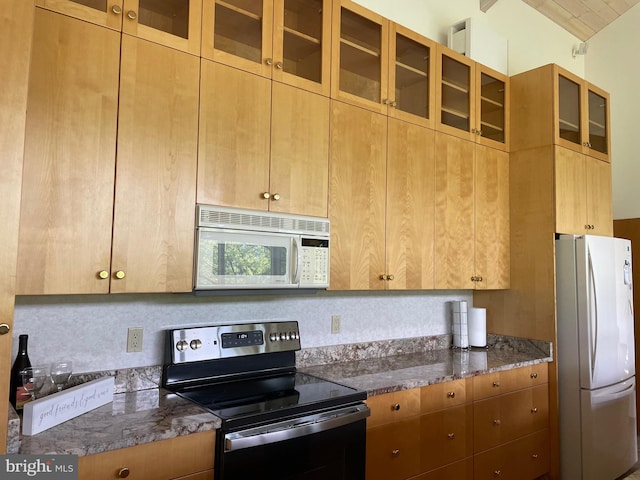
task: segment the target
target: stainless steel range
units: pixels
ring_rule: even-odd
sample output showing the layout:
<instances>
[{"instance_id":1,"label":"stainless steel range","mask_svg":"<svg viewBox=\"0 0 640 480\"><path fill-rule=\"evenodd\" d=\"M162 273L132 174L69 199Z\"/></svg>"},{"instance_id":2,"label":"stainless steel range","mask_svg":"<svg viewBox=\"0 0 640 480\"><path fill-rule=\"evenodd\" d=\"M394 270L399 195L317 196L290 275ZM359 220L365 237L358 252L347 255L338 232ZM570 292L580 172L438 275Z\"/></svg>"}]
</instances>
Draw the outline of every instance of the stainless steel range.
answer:
<instances>
[{"instance_id":1,"label":"stainless steel range","mask_svg":"<svg viewBox=\"0 0 640 480\"><path fill-rule=\"evenodd\" d=\"M215 480L286 480L357 480L365 478L366 422L369 410L364 402L367 393L297 371L295 365L295 351L300 350L300 336L297 322L268 322L168 330L163 382L165 388L195 402L219 417L223 421L216 438Z\"/></svg>"}]
</instances>

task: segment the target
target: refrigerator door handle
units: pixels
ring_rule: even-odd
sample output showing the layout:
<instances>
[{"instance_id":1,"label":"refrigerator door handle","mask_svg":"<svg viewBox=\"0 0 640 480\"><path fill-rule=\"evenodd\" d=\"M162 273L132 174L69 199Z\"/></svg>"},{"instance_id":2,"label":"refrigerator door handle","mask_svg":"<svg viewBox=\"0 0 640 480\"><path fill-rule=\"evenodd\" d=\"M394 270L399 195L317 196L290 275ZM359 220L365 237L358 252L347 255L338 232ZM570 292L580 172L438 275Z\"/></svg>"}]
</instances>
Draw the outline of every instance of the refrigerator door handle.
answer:
<instances>
[{"instance_id":1,"label":"refrigerator door handle","mask_svg":"<svg viewBox=\"0 0 640 480\"><path fill-rule=\"evenodd\" d=\"M588 249L588 313L590 325L591 355L591 378L593 379L597 357L598 339L598 300L595 277L592 258L590 249Z\"/></svg>"},{"instance_id":2,"label":"refrigerator door handle","mask_svg":"<svg viewBox=\"0 0 640 480\"><path fill-rule=\"evenodd\" d=\"M634 391L635 387L635 381L625 381L619 386L624 387L622 390L611 392L610 388L598 392L594 392L592 399L593 404L596 404L609 402L623 398L629 395Z\"/></svg>"}]
</instances>

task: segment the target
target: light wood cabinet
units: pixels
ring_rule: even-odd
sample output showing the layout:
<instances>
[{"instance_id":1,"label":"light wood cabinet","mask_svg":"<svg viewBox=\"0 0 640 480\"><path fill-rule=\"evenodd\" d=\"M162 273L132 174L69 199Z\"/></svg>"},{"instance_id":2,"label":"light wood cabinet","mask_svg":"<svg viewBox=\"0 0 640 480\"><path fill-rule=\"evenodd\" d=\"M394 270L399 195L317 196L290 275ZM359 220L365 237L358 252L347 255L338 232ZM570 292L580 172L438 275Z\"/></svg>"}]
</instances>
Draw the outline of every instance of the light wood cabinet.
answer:
<instances>
[{"instance_id":1,"label":"light wood cabinet","mask_svg":"<svg viewBox=\"0 0 640 480\"><path fill-rule=\"evenodd\" d=\"M487 289L508 288L510 280L509 201L509 156L506 152L475 144L467 140L436 131L436 199L435 288L440 289L462 288L473 289Z\"/></svg>"},{"instance_id":2,"label":"light wood cabinet","mask_svg":"<svg viewBox=\"0 0 640 480\"><path fill-rule=\"evenodd\" d=\"M180 1L166 0L36 0L35 5L92 23L106 27L173 48L197 55L200 55L200 41L202 0L186 0Z\"/></svg>"},{"instance_id":3,"label":"light wood cabinet","mask_svg":"<svg viewBox=\"0 0 640 480\"><path fill-rule=\"evenodd\" d=\"M433 128L434 107L433 96L435 85L435 42L395 23L349 0L335 0L333 12L333 25L332 74L331 97L396 118Z\"/></svg>"},{"instance_id":4,"label":"light wood cabinet","mask_svg":"<svg viewBox=\"0 0 640 480\"><path fill-rule=\"evenodd\" d=\"M549 64L511 77L512 107L511 121L513 125L512 142L512 150L520 150L553 144L609 162L610 154L609 94L603 90L554 64Z\"/></svg>"},{"instance_id":5,"label":"light wood cabinet","mask_svg":"<svg viewBox=\"0 0 640 480\"><path fill-rule=\"evenodd\" d=\"M437 53L436 100L436 129L440 131L501 150L509 151L509 77L480 64L442 45L438 45Z\"/></svg>"},{"instance_id":6,"label":"light wood cabinet","mask_svg":"<svg viewBox=\"0 0 640 480\"><path fill-rule=\"evenodd\" d=\"M331 0L203 0L202 57L259 75L327 96L330 90Z\"/></svg>"},{"instance_id":7,"label":"light wood cabinet","mask_svg":"<svg viewBox=\"0 0 640 480\"><path fill-rule=\"evenodd\" d=\"M80 480L131 478L138 480L213 480L215 436L215 431L207 431L155 442L92 455L78 457L78 476Z\"/></svg>"},{"instance_id":8,"label":"light wood cabinet","mask_svg":"<svg viewBox=\"0 0 640 480\"><path fill-rule=\"evenodd\" d=\"M329 99L322 96L207 60L202 60L202 72L200 102L199 151L197 190L197 201L201 203L327 217L329 142Z\"/></svg>"},{"instance_id":9,"label":"light wood cabinet","mask_svg":"<svg viewBox=\"0 0 640 480\"><path fill-rule=\"evenodd\" d=\"M433 131L426 128L336 101L332 101L331 124L330 183L331 255L331 288L339 290L384 289L410 289L433 288L433 200L434 190Z\"/></svg>"},{"instance_id":10,"label":"light wood cabinet","mask_svg":"<svg viewBox=\"0 0 640 480\"><path fill-rule=\"evenodd\" d=\"M96 25L38 8L30 75L17 277L17 294L44 294L191 291L193 244L199 62L197 57L129 36L124 36L120 55L120 34ZM116 174L116 144L118 169Z\"/></svg>"}]
</instances>

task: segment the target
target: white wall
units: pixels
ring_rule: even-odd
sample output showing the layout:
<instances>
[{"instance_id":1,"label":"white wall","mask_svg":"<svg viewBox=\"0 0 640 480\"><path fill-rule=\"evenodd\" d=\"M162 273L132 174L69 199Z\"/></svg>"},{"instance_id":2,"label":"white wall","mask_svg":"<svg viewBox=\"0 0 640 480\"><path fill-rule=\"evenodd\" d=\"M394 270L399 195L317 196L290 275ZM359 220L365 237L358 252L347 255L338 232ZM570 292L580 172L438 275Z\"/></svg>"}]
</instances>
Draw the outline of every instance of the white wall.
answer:
<instances>
[{"instance_id":1,"label":"white wall","mask_svg":"<svg viewBox=\"0 0 640 480\"><path fill-rule=\"evenodd\" d=\"M586 58L586 79L611 93L611 106L610 110L612 135L611 143L613 181L613 206L615 219L636 218L640 217L640 199L638 193L638 183L640 179L638 140L638 116L635 111L640 110L640 89L637 82L640 77L640 57L638 52L640 48L640 3L590 39L588 52Z\"/></svg>"}]
</instances>

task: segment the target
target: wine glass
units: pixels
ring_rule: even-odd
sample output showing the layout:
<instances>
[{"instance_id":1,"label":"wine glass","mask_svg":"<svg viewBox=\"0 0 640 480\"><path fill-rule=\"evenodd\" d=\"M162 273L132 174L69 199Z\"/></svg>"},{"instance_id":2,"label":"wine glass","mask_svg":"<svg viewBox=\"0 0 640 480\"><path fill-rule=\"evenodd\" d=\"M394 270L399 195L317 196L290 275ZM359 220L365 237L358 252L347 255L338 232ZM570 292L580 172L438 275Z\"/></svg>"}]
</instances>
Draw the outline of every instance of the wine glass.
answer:
<instances>
[{"instance_id":1,"label":"wine glass","mask_svg":"<svg viewBox=\"0 0 640 480\"><path fill-rule=\"evenodd\" d=\"M24 369L20 372L23 380L23 386L27 392L31 395L32 400L36 399L38 394L43 388L49 374L47 367L41 366L33 366Z\"/></svg>"},{"instance_id":2,"label":"wine glass","mask_svg":"<svg viewBox=\"0 0 640 480\"><path fill-rule=\"evenodd\" d=\"M64 361L66 362L51 363L51 379L52 383L56 386L57 392L60 392L68 381L72 373L72 361Z\"/></svg>"}]
</instances>

